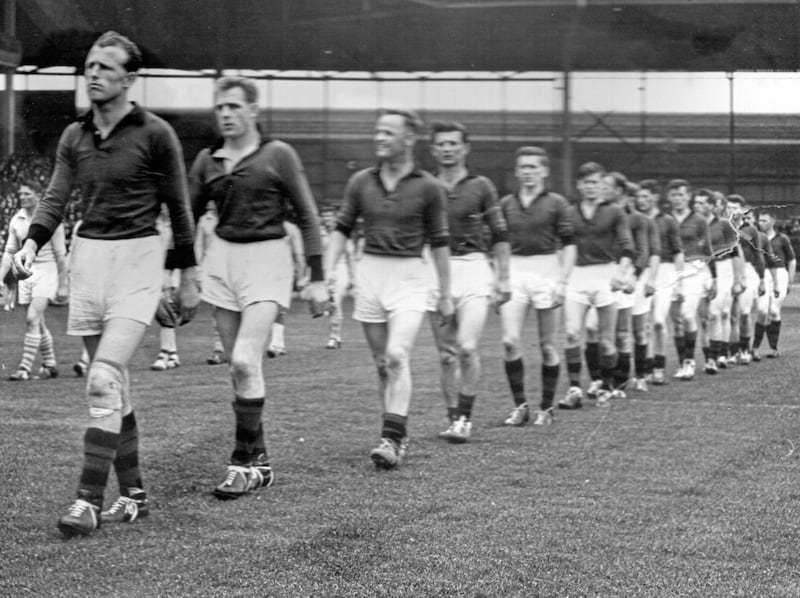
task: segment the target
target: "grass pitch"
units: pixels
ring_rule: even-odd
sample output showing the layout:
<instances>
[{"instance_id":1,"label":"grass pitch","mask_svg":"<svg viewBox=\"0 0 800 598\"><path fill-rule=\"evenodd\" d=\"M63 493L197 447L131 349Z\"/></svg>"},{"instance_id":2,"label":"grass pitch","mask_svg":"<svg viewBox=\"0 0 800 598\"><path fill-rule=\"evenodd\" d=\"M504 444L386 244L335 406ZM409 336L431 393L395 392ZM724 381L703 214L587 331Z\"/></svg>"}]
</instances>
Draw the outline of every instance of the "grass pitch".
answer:
<instances>
[{"instance_id":1,"label":"grass pitch","mask_svg":"<svg viewBox=\"0 0 800 598\"><path fill-rule=\"evenodd\" d=\"M373 368L359 327L348 319L341 351L325 351L325 321L309 319L305 305L294 306L287 331L288 356L265 361L268 391L265 424L277 478L273 487L236 501L218 502L210 492L223 476L233 434L232 396L226 367L205 365L212 331L208 309L179 333L180 369L160 373L148 369L158 350L157 330L151 330L131 366L133 394L141 429L143 474L152 502L151 516L137 523L105 526L89 537L63 541L54 524L73 499L79 471L86 412L83 380L71 377L70 364L79 357L79 341L63 335L66 309L53 308L48 312L63 375L60 379L19 383L4 381L18 364L24 313L0 313L0 367L0 466L4 475L0 554L0 596L227 596L322 597L743 596L800 596L800 564L797 547L800 528L800 407L797 399L800 305L796 293L790 295L784 318L781 358L669 385L599 409L590 404L580 411L558 413L553 427L504 429L501 422L512 406L502 369L498 317L490 317L483 343L484 373L475 412L473 441L457 447L436 439L445 422L435 354L428 328L421 329L412 363L415 391L410 420L411 446L408 460L397 471L376 472L367 455L379 439L380 411ZM528 396L538 397L539 361L532 327L527 338ZM116 497L113 475L106 501Z\"/></svg>"}]
</instances>

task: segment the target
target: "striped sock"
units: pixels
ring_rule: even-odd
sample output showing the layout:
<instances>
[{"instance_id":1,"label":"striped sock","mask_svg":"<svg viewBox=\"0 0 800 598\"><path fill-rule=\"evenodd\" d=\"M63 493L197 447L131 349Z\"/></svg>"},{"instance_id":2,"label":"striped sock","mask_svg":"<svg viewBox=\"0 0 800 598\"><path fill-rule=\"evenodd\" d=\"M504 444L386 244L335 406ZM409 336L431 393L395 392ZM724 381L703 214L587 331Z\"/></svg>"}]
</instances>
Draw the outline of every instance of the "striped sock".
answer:
<instances>
[{"instance_id":1,"label":"striped sock","mask_svg":"<svg viewBox=\"0 0 800 598\"><path fill-rule=\"evenodd\" d=\"M385 412L383 415L383 419L381 437L394 441L399 446L402 440L407 434L407 425L408 417L396 414Z\"/></svg>"},{"instance_id":2,"label":"striped sock","mask_svg":"<svg viewBox=\"0 0 800 598\"><path fill-rule=\"evenodd\" d=\"M621 387L626 384L630 377L631 355L629 352L619 352L618 357L617 366L614 371L614 379L615 387Z\"/></svg>"},{"instance_id":3,"label":"striped sock","mask_svg":"<svg viewBox=\"0 0 800 598\"><path fill-rule=\"evenodd\" d=\"M769 345L772 350L777 350L780 333L781 325L781 320L772 320L766 328L766 332Z\"/></svg>"},{"instance_id":4,"label":"striped sock","mask_svg":"<svg viewBox=\"0 0 800 598\"><path fill-rule=\"evenodd\" d=\"M48 329L41 337L40 347L43 365L50 367L54 367L57 365L55 356L53 338Z\"/></svg>"},{"instance_id":5,"label":"striped sock","mask_svg":"<svg viewBox=\"0 0 800 598\"><path fill-rule=\"evenodd\" d=\"M617 367L618 361L618 355L616 352L610 355L600 355L599 358L600 376L606 389L610 390L615 388L615 377L614 373Z\"/></svg>"},{"instance_id":6,"label":"striped sock","mask_svg":"<svg viewBox=\"0 0 800 598\"><path fill-rule=\"evenodd\" d=\"M635 374L637 378L644 378L648 371L648 359L647 354L648 348L648 344L636 344L634 348L634 352Z\"/></svg>"},{"instance_id":7,"label":"striped sock","mask_svg":"<svg viewBox=\"0 0 800 598\"><path fill-rule=\"evenodd\" d=\"M557 386L560 369L560 364L549 366L543 364L541 369L542 383L542 397L540 405L540 409L544 411L552 407Z\"/></svg>"},{"instance_id":8,"label":"striped sock","mask_svg":"<svg viewBox=\"0 0 800 598\"><path fill-rule=\"evenodd\" d=\"M526 401L524 389L524 378L525 374L524 365L522 358L504 362L505 370L509 385L515 405L519 406Z\"/></svg>"},{"instance_id":9,"label":"striped sock","mask_svg":"<svg viewBox=\"0 0 800 598\"><path fill-rule=\"evenodd\" d=\"M99 428L88 427L84 436L84 461L79 483L79 492L84 491L92 498L91 502L101 503L110 470L119 446L120 434L103 430Z\"/></svg>"},{"instance_id":10,"label":"striped sock","mask_svg":"<svg viewBox=\"0 0 800 598\"><path fill-rule=\"evenodd\" d=\"M458 408L459 416L464 416L468 420L471 418L473 405L475 400L475 395L466 395L462 393L459 393L458 398Z\"/></svg>"},{"instance_id":11,"label":"striped sock","mask_svg":"<svg viewBox=\"0 0 800 598\"><path fill-rule=\"evenodd\" d=\"M766 328L763 324L756 322L754 329L754 335L752 343L752 347L754 350L760 348L766 329Z\"/></svg>"},{"instance_id":12,"label":"striped sock","mask_svg":"<svg viewBox=\"0 0 800 598\"><path fill-rule=\"evenodd\" d=\"M235 415L235 447L231 457L231 465L250 465L258 437L264 403L264 398L246 399L237 396L232 404Z\"/></svg>"},{"instance_id":13,"label":"striped sock","mask_svg":"<svg viewBox=\"0 0 800 598\"><path fill-rule=\"evenodd\" d=\"M570 386L580 387L580 381L582 365L580 347L570 347L565 349L565 353L568 375Z\"/></svg>"},{"instance_id":14,"label":"striped sock","mask_svg":"<svg viewBox=\"0 0 800 598\"><path fill-rule=\"evenodd\" d=\"M127 415L123 416L119 438L119 444L113 464L119 484L120 495L127 496L130 488L143 489L138 457L138 429L134 411Z\"/></svg>"},{"instance_id":15,"label":"striped sock","mask_svg":"<svg viewBox=\"0 0 800 598\"><path fill-rule=\"evenodd\" d=\"M19 369L24 369L30 373L41 343L41 335L38 334L26 333L24 337L23 352L21 360L19 365Z\"/></svg>"},{"instance_id":16,"label":"striped sock","mask_svg":"<svg viewBox=\"0 0 800 598\"><path fill-rule=\"evenodd\" d=\"M586 363L588 372L591 380L596 380L600 378L600 365L599 342L587 342L584 351L584 356Z\"/></svg>"}]
</instances>

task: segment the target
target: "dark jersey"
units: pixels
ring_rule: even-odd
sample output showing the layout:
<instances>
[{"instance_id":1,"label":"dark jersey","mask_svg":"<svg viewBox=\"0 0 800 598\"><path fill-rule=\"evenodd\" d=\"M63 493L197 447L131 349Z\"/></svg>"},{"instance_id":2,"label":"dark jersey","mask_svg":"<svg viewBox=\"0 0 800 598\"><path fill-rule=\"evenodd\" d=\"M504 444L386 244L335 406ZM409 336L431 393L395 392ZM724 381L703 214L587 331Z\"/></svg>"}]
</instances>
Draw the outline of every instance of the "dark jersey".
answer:
<instances>
[{"instance_id":1,"label":"dark jersey","mask_svg":"<svg viewBox=\"0 0 800 598\"><path fill-rule=\"evenodd\" d=\"M767 265L771 268L781 268L788 269L789 262L796 259L796 257L789 238L784 234L780 233L776 233L772 238L768 238L767 255Z\"/></svg>"},{"instance_id":2,"label":"dark jersey","mask_svg":"<svg viewBox=\"0 0 800 598\"><path fill-rule=\"evenodd\" d=\"M739 229L738 234L740 245L742 248L743 256L746 262L752 264L758 274L759 278L763 278L765 269L765 246L762 241L762 236L753 225L749 225L745 224Z\"/></svg>"},{"instance_id":3,"label":"dark jersey","mask_svg":"<svg viewBox=\"0 0 800 598\"><path fill-rule=\"evenodd\" d=\"M558 194L545 191L534 199L528 206L524 207L517 195L506 195L499 202L508 226L512 255L528 256L552 254L565 246L574 244L574 225L568 214L569 205L566 199Z\"/></svg>"},{"instance_id":4,"label":"dark jersey","mask_svg":"<svg viewBox=\"0 0 800 598\"><path fill-rule=\"evenodd\" d=\"M447 205L451 255L455 256L478 252L488 252L489 248L485 227L489 229L492 244L508 240L508 228L497 199L497 192L492 182L486 177L474 175L467 175L450 189L445 189L448 198Z\"/></svg>"},{"instance_id":5,"label":"dark jersey","mask_svg":"<svg viewBox=\"0 0 800 598\"><path fill-rule=\"evenodd\" d=\"M660 246L660 252L661 262L670 263L674 262L674 256L682 252L683 247L678 224L673 216L659 212L653 219L658 231Z\"/></svg>"},{"instance_id":6,"label":"dark jersey","mask_svg":"<svg viewBox=\"0 0 800 598\"><path fill-rule=\"evenodd\" d=\"M594 213L590 219L586 217L579 202L569 207L569 215L574 227L577 251L576 266L582 266L604 264L618 262L622 257L634 258L634 246L629 223L625 212L620 208L608 203L600 203L596 205Z\"/></svg>"}]
</instances>

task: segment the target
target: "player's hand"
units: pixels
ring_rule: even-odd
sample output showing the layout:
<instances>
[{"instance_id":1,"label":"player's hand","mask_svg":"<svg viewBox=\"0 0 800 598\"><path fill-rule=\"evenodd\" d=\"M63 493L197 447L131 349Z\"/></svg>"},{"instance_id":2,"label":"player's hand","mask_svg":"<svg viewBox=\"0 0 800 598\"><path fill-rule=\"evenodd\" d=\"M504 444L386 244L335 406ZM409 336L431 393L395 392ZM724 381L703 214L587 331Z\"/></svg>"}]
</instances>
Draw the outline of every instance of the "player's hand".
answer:
<instances>
[{"instance_id":1,"label":"player's hand","mask_svg":"<svg viewBox=\"0 0 800 598\"><path fill-rule=\"evenodd\" d=\"M508 280L504 281L497 281L497 282L493 291L492 303L496 313L500 313L500 307L511 299L511 295L510 284Z\"/></svg>"},{"instance_id":2,"label":"player's hand","mask_svg":"<svg viewBox=\"0 0 800 598\"><path fill-rule=\"evenodd\" d=\"M26 279L32 275L32 265L36 257L36 243L29 239L26 240L21 249L14 254L12 261L12 270L14 277L18 280L22 280Z\"/></svg>"},{"instance_id":3,"label":"player's hand","mask_svg":"<svg viewBox=\"0 0 800 598\"><path fill-rule=\"evenodd\" d=\"M183 325L191 321L196 315L200 299L199 286L194 268L188 268L181 271L180 284L175 295L175 303L181 321L179 325Z\"/></svg>"},{"instance_id":4,"label":"player's hand","mask_svg":"<svg viewBox=\"0 0 800 598\"><path fill-rule=\"evenodd\" d=\"M713 300L716 297L717 293L717 283L716 279L712 279L711 285L710 286L708 290L707 296L709 300Z\"/></svg>"},{"instance_id":5,"label":"player's hand","mask_svg":"<svg viewBox=\"0 0 800 598\"><path fill-rule=\"evenodd\" d=\"M732 292L733 296L737 296L741 294L746 290L746 286L745 285L742 281L738 280L733 283Z\"/></svg>"},{"instance_id":6,"label":"player's hand","mask_svg":"<svg viewBox=\"0 0 800 598\"><path fill-rule=\"evenodd\" d=\"M645 282L644 289L644 294L646 298L648 298L654 295L656 291L656 284L654 280L649 280Z\"/></svg>"},{"instance_id":7,"label":"player's hand","mask_svg":"<svg viewBox=\"0 0 800 598\"><path fill-rule=\"evenodd\" d=\"M452 322L455 316L455 310L452 298L449 293L440 292L438 301L437 302L437 315L439 326L444 326Z\"/></svg>"},{"instance_id":8,"label":"player's hand","mask_svg":"<svg viewBox=\"0 0 800 598\"><path fill-rule=\"evenodd\" d=\"M778 289L777 288L773 290L773 295L775 299L779 298L780 293Z\"/></svg>"},{"instance_id":9,"label":"player's hand","mask_svg":"<svg viewBox=\"0 0 800 598\"><path fill-rule=\"evenodd\" d=\"M764 280L760 278L758 286L758 297L762 296L766 293L766 289Z\"/></svg>"},{"instance_id":10,"label":"player's hand","mask_svg":"<svg viewBox=\"0 0 800 598\"><path fill-rule=\"evenodd\" d=\"M326 283L323 281L312 281L304 288L301 294L302 299L308 301L310 313L312 318L318 318L323 316L329 308L330 296Z\"/></svg>"},{"instance_id":11,"label":"player's hand","mask_svg":"<svg viewBox=\"0 0 800 598\"><path fill-rule=\"evenodd\" d=\"M553 292L553 308L560 307L564 305L566 297L566 293L567 281L558 281L555 286Z\"/></svg>"}]
</instances>

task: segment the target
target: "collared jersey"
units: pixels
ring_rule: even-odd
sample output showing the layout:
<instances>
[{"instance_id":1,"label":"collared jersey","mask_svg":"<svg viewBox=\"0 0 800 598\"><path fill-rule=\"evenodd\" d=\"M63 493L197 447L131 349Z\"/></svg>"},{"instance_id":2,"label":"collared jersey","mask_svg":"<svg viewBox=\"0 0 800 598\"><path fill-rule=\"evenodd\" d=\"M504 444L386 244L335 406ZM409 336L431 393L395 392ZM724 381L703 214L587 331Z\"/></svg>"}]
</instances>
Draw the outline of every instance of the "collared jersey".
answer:
<instances>
[{"instance_id":1,"label":"collared jersey","mask_svg":"<svg viewBox=\"0 0 800 598\"><path fill-rule=\"evenodd\" d=\"M568 213L569 204L565 198L559 194L545 191L536 197L528 206L524 207L518 195L512 194L504 196L499 202L508 227L512 255L528 256L553 254L564 246L575 244L575 227Z\"/></svg>"},{"instance_id":2,"label":"collared jersey","mask_svg":"<svg viewBox=\"0 0 800 598\"><path fill-rule=\"evenodd\" d=\"M486 253L490 249L485 232L485 226L488 226L491 236L491 244L508 240L508 228L498 203L496 187L488 178L476 175L468 175L455 184L452 189L448 189L443 185L447 198L448 222L450 237L450 245L451 255L464 255L469 253L482 252Z\"/></svg>"},{"instance_id":3,"label":"collared jersey","mask_svg":"<svg viewBox=\"0 0 800 598\"><path fill-rule=\"evenodd\" d=\"M134 104L132 110L122 118L104 140L94 124L91 110L75 122L67 126L59 140L54 170L48 187L31 222L29 236L40 247L44 245L63 218L64 210L75 185L80 192L82 223L77 236L85 238L107 240L129 239L157 235L156 222L162 203L168 205L175 241L175 267L183 268L195 265L193 246L194 231L187 190L185 168L181 146L175 133L166 121Z\"/></svg>"},{"instance_id":4,"label":"collared jersey","mask_svg":"<svg viewBox=\"0 0 800 598\"><path fill-rule=\"evenodd\" d=\"M772 238L767 237L768 244L767 247L767 266L771 268L781 268L788 269L789 262L796 259L796 256L789 239L784 233L776 233Z\"/></svg>"},{"instance_id":5,"label":"collared jersey","mask_svg":"<svg viewBox=\"0 0 800 598\"><path fill-rule=\"evenodd\" d=\"M712 250L714 255L717 260L734 257L735 253L735 249L738 243L738 239L737 232L729 219L721 219L715 216L709 223L709 234Z\"/></svg>"},{"instance_id":6,"label":"collared jersey","mask_svg":"<svg viewBox=\"0 0 800 598\"><path fill-rule=\"evenodd\" d=\"M568 213L573 223L577 249L576 266L596 265L617 262L623 257L634 258L634 246L628 219L623 209L606 202L597 204L591 219L587 218L581 208L581 202L569 206Z\"/></svg>"},{"instance_id":7,"label":"collared jersey","mask_svg":"<svg viewBox=\"0 0 800 598\"><path fill-rule=\"evenodd\" d=\"M265 138L256 149L242 158L227 171L225 165L225 154L220 151L222 144L202 150L196 158L189 174L189 188L195 214L202 215L208 201L212 199L217 207L218 221L215 232L220 238L233 243L244 243L283 238L287 234L284 226L288 213L287 206L292 205L302 234L306 257L321 256L322 250L316 206L299 157L291 146L282 141Z\"/></svg>"},{"instance_id":8,"label":"collared jersey","mask_svg":"<svg viewBox=\"0 0 800 598\"><path fill-rule=\"evenodd\" d=\"M659 240L661 249L660 254L661 262L670 263L674 262L674 256L683 251L683 246L680 234L679 226L675 218L671 215L659 212L654 216L653 220L658 230Z\"/></svg>"},{"instance_id":9,"label":"collared jersey","mask_svg":"<svg viewBox=\"0 0 800 598\"><path fill-rule=\"evenodd\" d=\"M744 258L746 262L753 265L759 277L763 278L765 270L765 246L762 240L762 236L753 225L745 224L738 230L738 235Z\"/></svg>"},{"instance_id":10,"label":"collared jersey","mask_svg":"<svg viewBox=\"0 0 800 598\"><path fill-rule=\"evenodd\" d=\"M707 259L712 256L712 249L709 236L708 223L704 218L693 212L689 212L687 216L682 220L676 217L678 225L685 258L686 260Z\"/></svg>"},{"instance_id":11,"label":"collared jersey","mask_svg":"<svg viewBox=\"0 0 800 598\"><path fill-rule=\"evenodd\" d=\"M5 247L5 252L13 255L20 249L24 241L28 236L31 220L27 213L24 209L20 209L12 218L9 223L8 232L8 236ZM63 224L59 224L48 242L41 246L36 256L34 263L53 262L66 256L66 251L65 232Z\"/></svg>"},{"instance_id":12,"label":"collared jersey","mask_svg":"<svg viewBox=\"0 0 800 598\"><path fill-rule=\"evenodd\" d=\"M449 236L447 212L447 199L443 188L431 174L416 168L398 181L394 191L387 191L380 177L380 166L360 170L350 178L345 190L343 204L337 216L337 230L349 237L359 217L363 218L364 244L363 252L368 254L407 257L421 257L424 246L428 241L433 248L449 245Z\"/></svg>"}]
</instances>

